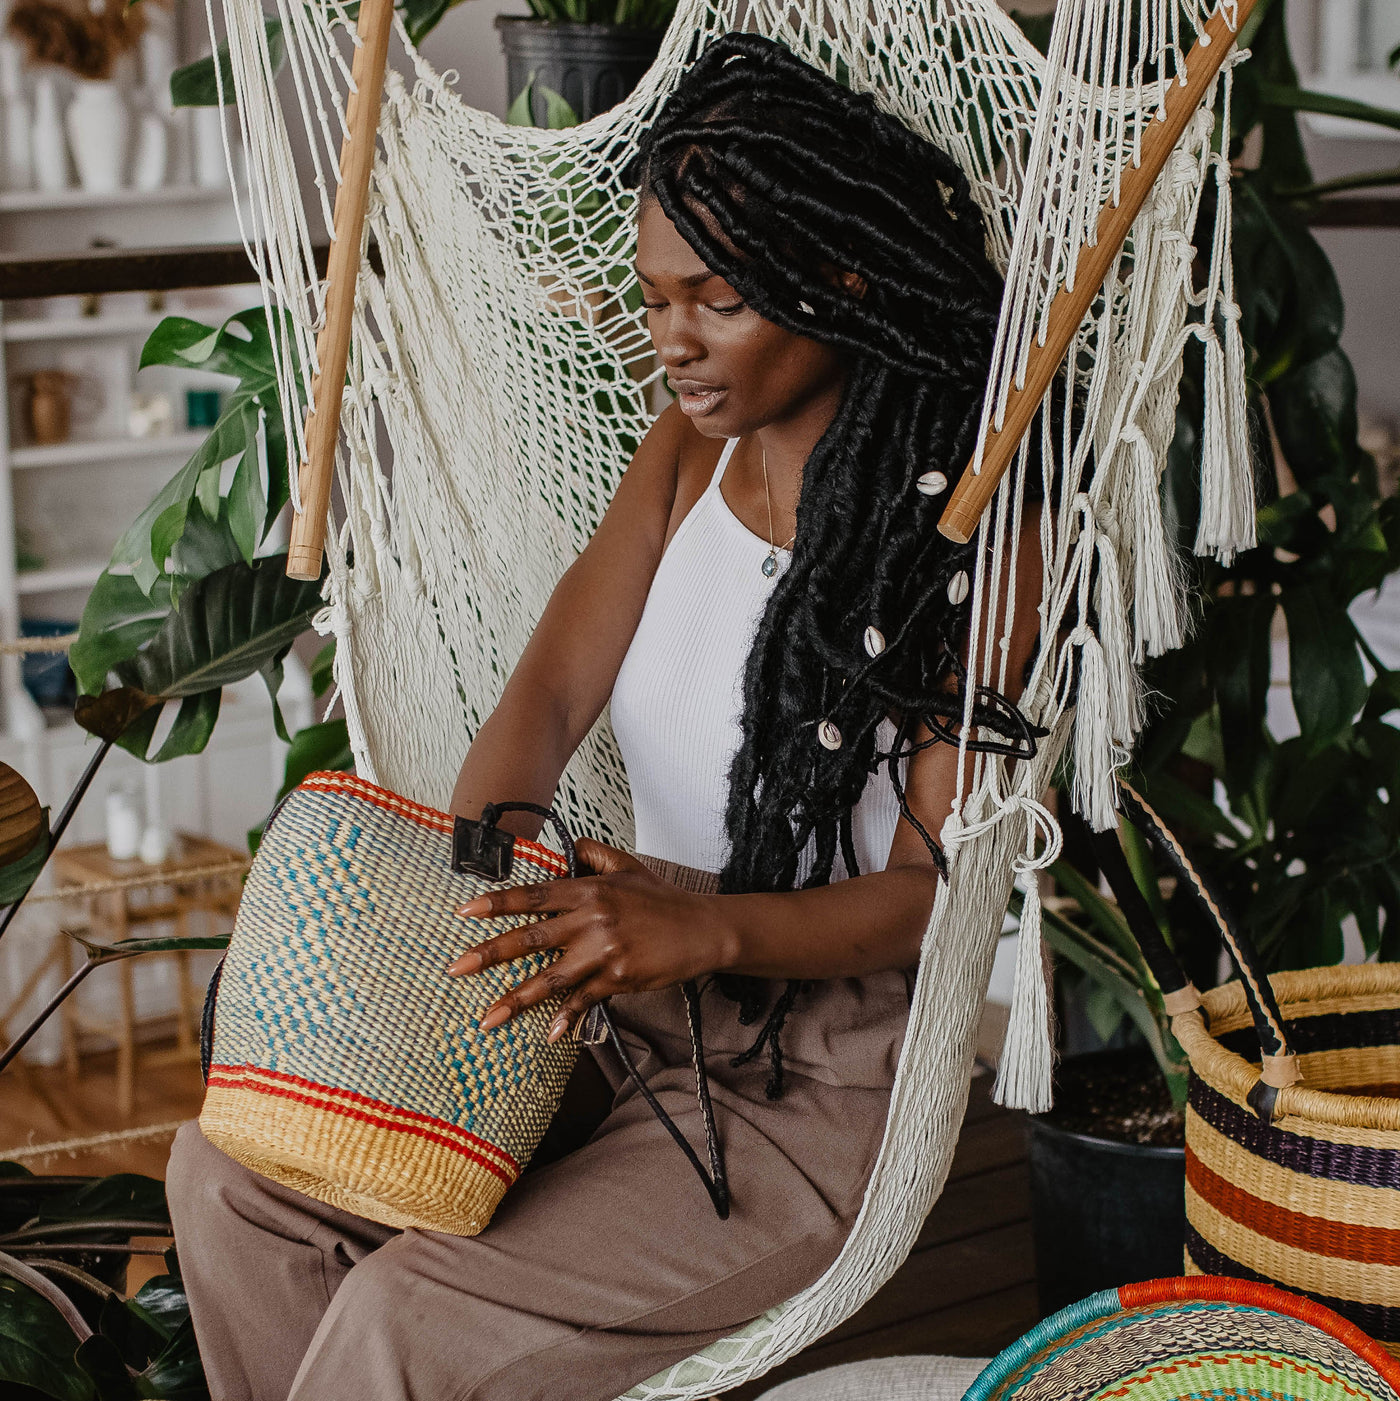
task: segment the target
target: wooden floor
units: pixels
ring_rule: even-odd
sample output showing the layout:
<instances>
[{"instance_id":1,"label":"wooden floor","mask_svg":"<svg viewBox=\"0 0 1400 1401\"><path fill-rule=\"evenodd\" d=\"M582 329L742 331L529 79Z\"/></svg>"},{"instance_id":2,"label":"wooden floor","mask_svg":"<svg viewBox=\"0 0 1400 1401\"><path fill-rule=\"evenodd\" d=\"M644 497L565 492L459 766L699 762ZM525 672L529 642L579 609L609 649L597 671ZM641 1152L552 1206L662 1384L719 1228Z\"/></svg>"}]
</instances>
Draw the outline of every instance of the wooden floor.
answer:
<instances>
[{"instance_id":1,"label":"wooden floor","mask_svg":"<svg viewBox=\"0 0 1400 1401\"><path fill-rule=\"evenodd\" d=\"M947 1185L905 1266L860 1312L813 1347L759 1381L730 1393L738 1401L750 1401L780 1380L850 1361L915 1352L990 1357L1034 1324L1037 1320L1029 1218L1024 1119L990 1103L990 1075L974 1079L967 1114ZM112 1072L96 1059L85 1062L83 1079L71 1084L58 1069L0 1077L0 1160L12 1156L12 1148L139 1126L168 1124L197 1114L203 1095L196 1065L180 1065L138 1077L136 1118L121 1124L114 1113ZM152 1139L118 1142L80 1153L23 1159L25 1166L38 1173L91 1174L131 1171L163 1178L170 1138L167 1132Z\"/></svg>"}]
</instances>

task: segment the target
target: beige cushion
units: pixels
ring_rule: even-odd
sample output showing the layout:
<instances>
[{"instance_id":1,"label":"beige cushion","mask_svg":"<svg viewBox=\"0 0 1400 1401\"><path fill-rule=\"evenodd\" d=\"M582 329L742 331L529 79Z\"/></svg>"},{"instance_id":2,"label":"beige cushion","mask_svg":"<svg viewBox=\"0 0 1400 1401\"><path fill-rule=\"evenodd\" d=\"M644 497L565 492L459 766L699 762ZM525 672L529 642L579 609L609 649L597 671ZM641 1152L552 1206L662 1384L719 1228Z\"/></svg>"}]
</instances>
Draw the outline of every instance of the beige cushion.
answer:
<instances>
[{"instance_id":1,"label":"beige cushion","mask_svg":"<svg viewBox=\"0 0 1400 1401\"><path fill-rule=\"evenodd\" d=\"M888 1358L845 1364L786 1382L763 1394L759 1401L961 1401L967 1388L987 1364L988 1359L927 1355Z\"/></svg>"}]
</instances>

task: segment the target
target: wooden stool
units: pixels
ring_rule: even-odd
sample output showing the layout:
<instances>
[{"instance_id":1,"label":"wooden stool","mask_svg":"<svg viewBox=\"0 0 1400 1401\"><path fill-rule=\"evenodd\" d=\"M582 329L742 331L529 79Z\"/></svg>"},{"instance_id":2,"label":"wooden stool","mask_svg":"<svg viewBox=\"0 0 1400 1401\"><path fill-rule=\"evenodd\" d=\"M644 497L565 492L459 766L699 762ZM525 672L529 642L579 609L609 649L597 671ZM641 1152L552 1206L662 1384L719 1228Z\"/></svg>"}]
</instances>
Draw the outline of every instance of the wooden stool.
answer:
<instances>
[{"instance_id":1,"label":"wooden stool","mask_svg":"<svg viewBox=\"0 0 1400 1401\"><path fill-rule=\"evenodd\" d=\"M87 931L95 943L108 944L134 936L142 926L160 922L174 923L176 937L188 937L192 914L231 925L241 892L241 871L247 867L246 853L201 836L179 833L174 840L170 857L158 865L111 859L104 844L79 845L54 853L52 865L56 890L85 903ZM133 1113L137 1061L133 958L117 963L119 1006L115 1020L96 1019L83 1013L71 998L60 1011L63 1061L71 1078L79 1074L79 1035L86 1032L110 1037L116 1044L117 1111L124 1117ZM191 976L188 950L141 955L175 960L178 995L174 1049L141 1055L141 1064L152 1068L199 1057L198 1027L203 999ZM75 970L75 951L69 936L59 933L55 950L65 977ZM226 867L222 872L208 873L206 867ZM140 881L113 889L113 883Z\"/></svg>"}]
</instances>

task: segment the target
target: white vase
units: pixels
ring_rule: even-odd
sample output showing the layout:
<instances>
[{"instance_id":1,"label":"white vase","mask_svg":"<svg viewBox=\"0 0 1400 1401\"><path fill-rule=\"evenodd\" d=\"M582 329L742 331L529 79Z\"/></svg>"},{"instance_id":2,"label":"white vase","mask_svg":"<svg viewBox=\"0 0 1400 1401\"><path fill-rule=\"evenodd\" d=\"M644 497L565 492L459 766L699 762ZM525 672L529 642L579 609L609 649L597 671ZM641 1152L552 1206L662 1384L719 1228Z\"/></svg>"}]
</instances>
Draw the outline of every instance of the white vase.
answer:
<instances>
[{"instance_id":1,"label":"white vase","mask_svg":"<svg viewBox=\"0 0 1400 1401\"><path fill-rule=\"evenodd\" d=\"M0 98L0 121L3 125L3 166L0 170L0 184L6 190L27 190L33 187L34 181L32 112L28 99L20 94Z\"/></svg>"},{"instance_id":2,"label":"white vase","mask_svg":"<svg viewBox=\"0 0 1400 1401\"><path fill-rule=\"evenodd\" d=\"M70 186L68 153L59 106L57 87L51 75L41 75L35 79L31 151L34 182L41 191L52 192L66 189Z\"/></svg>"},{"instance_id":3,"label":"white vase","mask_svg":"<svg viewBox=\"0 0 1400 1401\"><path fill-rule=\"evenodd\" d=\"M120 90L113 81L85 80L78 83L66 114L69 144L82 188L90 193L109 193L122 188L126 171L130 131L130 111Z\"/></svg>"},{"instance_id":4,"label":"white vase","mask_svg":"<svg viewBox=\"0 0 1400 1401\"><path fill-rule=\"evenodd\" d=\"M169 145L168 124L157 112L149 111L142 114L138 120L132 163L132 187L139 190L155 190L165 183L168 167Z\"/></svg>"},{"instance_id":5,"label":"white vase","mask_svg":"<svg viewBox=\"0 0 1400 1401\"><path fill-rule=\"evenodd\" d=\"M193 171L196 184L204 188L218 188L228 185L229 178L224 149L224 111L220 106L191 108L191 118L193 126Z\"/></svg>"}]
</instances>

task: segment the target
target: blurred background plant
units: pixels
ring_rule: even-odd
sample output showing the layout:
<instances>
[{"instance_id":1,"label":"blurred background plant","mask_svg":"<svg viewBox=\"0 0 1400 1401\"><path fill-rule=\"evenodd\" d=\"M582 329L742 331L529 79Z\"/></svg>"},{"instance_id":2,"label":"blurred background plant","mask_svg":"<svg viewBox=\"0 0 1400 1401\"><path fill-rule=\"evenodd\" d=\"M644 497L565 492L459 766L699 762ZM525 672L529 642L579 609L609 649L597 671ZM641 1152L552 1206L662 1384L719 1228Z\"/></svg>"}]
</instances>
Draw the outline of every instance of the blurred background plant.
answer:
<instances>
[{"instance_id":1,"label":"blurred background plant","mask_svg":"<svg viewBox=\"0 0 1400 1401\"><path fill-rule=\"evenodd\" d=\"M1366 954L1392 960L1400 953L1400 676L1377 656L1347 610L1400 569L1400 502L1359 440L1355 373L1340 343L1345 308L1331 263L1305 220L1322 196L1400 181L1400 170L1384 169L1316 182L1305 154L1297 115L1313 111L1400 129L1400 113L1301 88L1290 51L1282 0L1260 0L1240 39L1252 56L1235 70L1230 124L1235 286L1247 356L1249 418L1256 477L1258 544L1227 566L1191 553L1199 506L1202 363L1199 341L1189 341L1177 425L1161 488L1193 597L1193 630L1186 645L1149 663L1145 674L1151 716L1132 761L1133 781L1174 828L1226 898L1271 971L1336 963L1343 958L1345 929L1352 922ZM1066 856L1054 874L1078 908L1047 919L1046 938L1065 963L1063 986L1103 1042L1147 1041L1175 1093L1179 1053L1166 1028L1154 982L1111 930L1119 918L1104 908L1088 836L1065 802ZM1199 986L1218 982L1219 941L1187 898L1125 837L1139 885ZM1276 642L1285 652L1296 734L1268 706ZM1204 229L1215 217L1209 204L1200 213Z\"/></svg>"}]
</instances>

